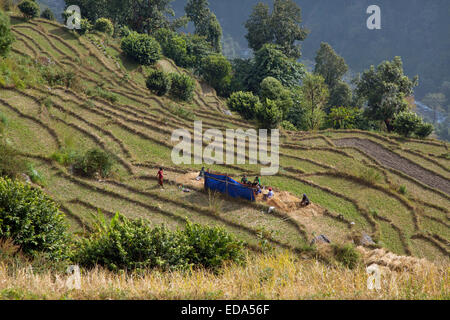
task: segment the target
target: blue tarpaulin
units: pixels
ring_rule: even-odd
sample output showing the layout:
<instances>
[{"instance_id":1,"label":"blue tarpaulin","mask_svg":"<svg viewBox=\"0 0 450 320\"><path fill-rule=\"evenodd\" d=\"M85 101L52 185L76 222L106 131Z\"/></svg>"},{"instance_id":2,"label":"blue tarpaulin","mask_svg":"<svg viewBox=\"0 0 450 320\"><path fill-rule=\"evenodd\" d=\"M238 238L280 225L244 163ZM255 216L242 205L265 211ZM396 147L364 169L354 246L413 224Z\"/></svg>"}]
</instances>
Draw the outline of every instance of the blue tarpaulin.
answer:
<instances>
[{"instance_id":1,"label":"blue tarpaulin","mask_svg":"<svg viewBox=\"0 0 450 320\"><path fill-rule=\"evenodd\" d=\"M255 201L254 190L250 187L244 185L234 180L227 176L223 175L218 175L209 173L205 173L205 189L208 189L226 194L234 198L243 198L251 201Z\"/></svg>"}]
</instances>

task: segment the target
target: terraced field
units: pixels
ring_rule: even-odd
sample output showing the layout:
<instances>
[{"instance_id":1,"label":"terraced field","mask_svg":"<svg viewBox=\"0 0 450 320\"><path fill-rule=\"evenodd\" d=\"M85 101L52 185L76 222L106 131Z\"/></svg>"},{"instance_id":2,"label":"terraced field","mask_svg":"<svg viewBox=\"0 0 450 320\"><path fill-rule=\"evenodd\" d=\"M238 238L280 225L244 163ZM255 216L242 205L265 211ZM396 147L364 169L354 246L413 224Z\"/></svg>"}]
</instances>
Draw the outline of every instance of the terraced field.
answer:
<instances>
[{"instance_id":1,"label":"terraced field","mask_svg":"<svg viewBox=\"0 0 450 320\"><path fill-rule=\"evenodd\" d=\"M448 144L434 140L423 141L354 130L314 132L282 132L280 144L280 170L277 175L263 178L263 184L273 186L277 192L287 191L299 197L306 192L314 204L314 210L287 212L280 210L268 214L264 204L222 199L219 211L211 207L208 194L199 189L185 194L175 181L189 172L199 171L202 164L175 166L171 160L172 145L170 138L173 130L184 127L193 133L193 119L202 121L204 129L254 128L254 124L245 121L237 115L227 115L225 103L206 85L198 83L192 103L182 105L193 115L190 119L176 112L176 102L151 95L144 85L147 69L127 60L120 50L119 42L96 34L81 38L56 23L38 19L27 24L18 18L12 18L13 30L17 39L13 47L13 57L28 56L39 61L50 61L61 67L73 70L87 88L94 90L99 87L117 96L117 102L113 103L99 96L89 97L82 93L61 87L4 88L0 90L0 110L9 120L5 135L12 145L24 155L45 178L44 190L58 202L70 221L73 232L90 232L93 215L99 210L110 216L118 211L132 218L146 218L154 224L164 223L172 229L182 225L186 217L195 222L222 225L245 241L251 250L260 250L263 242L278 248L300 249L312 239L312 234L326 234L333 242L348 241L353 231L369 233L384 247L392 252L448 262L450 245L450 182L450 166ZM78 177L51 159L51 154L69 145L80 151L95 146L115 154L116 163L114 175L109 180L89 180ZM261 165L208 165L212 171L225 173L238 178L244 173L253 175L259 172ZM171 184L163 191L156 186L156 169L162 165ZM178 67L169 59L158 61L157 67L172 72L189 72ZM50 99L53 105L49 108L43 104ZM401 185L407 193L398 192Z\"/></svg>"}]
</instances>

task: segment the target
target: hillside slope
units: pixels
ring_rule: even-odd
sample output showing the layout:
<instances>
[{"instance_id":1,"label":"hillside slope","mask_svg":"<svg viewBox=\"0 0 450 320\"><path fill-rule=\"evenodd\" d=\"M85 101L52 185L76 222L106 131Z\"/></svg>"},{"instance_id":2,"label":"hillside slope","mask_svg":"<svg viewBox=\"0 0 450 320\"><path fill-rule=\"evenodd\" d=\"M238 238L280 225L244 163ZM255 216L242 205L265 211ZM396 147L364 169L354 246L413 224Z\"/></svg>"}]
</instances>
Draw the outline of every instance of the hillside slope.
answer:
<instances>
[{"instance_id":1,"label":"hillside slope","mask_svg":"<svg viewBox=\"0 0 450 320\"><path fill-rule=\"evenodd\" d=\"M118 211L132 218L146 218L154 224L164 223L171 228L180 227L186 217L195 222L222 225L248 243L249 248L260 251L264 244L279 248L300 249L310 242L313 234L324 234L334 242L348 241L358 233L369 233L383 247L395 253L448 262L450 246L449 212L450 202L449 188L450 168L448 144L434 140L414 140L354 130L315 132L283 132L280 143L280 162L282 167L277 175L263 178L263 184L274 187L277 194L289 192L286 197L308 194L314 205L306 210L280 203L276 211L267 214L268 205L220 198L214 200L189 178L203 165L174 165L171 160L172 145L170 138L173 130L184 127L193 132L193 120L203 120L203 129L252 128L252 124L235 115L225 115L226 105L206 85L198 83L192 104L183 104L151 95L145 86L145 76L148 69L128 60L122 53L118 41L96 34L80 37L55 23L39 19L27 23L12 17L13 30L17 40L13 46L13 58L28 57L42 64L53 64L74 71L81 80L82 90L36 85L26 89L7 87L0 89L0 112L8 118L8 125L4 133L6 139L27 158L44 178L44 190L58 202L70 221L73 232L89 231L93 215L99 209L108 216ZM64 147L84 151L95 146L115 154L116 162L114 175L108 180L91 180L78 177L52 159L51 155ZM212 171L226 173L238 179L245 173L251 176L259 173L260 166L242 165L207 165ZM156 170L161 166L165 168L167 179L172 183L161 191L156 185ZM187 72L168 60L161 60L155 67L174 72ZM191 192L183 192L179 187L180 182L191 187ZM98 92L87 97L86 91ZM117 101L108 100L113 95Z\"/></svg>"}]
</instances>

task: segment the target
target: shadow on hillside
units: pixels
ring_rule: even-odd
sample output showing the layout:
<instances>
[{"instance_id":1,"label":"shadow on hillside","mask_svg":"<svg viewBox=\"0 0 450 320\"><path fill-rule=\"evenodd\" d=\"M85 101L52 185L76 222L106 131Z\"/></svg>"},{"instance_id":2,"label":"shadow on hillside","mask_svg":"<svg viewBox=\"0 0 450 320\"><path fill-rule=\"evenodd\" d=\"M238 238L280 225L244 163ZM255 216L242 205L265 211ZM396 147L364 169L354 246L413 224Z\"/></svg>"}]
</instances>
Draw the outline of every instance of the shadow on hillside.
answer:
<instances>
[{"instance_id":1,"label":"shadow on hillside","mask_svg":"<svg viewBox=\"0 0 450 320\"><path fill-rule=\"evenodd\" d=\"M26 20L23 18L15 17L11 16L10 18L10 22L11 26L17 25L20 24L26 23Z\"/></svg>"}]
</instances>

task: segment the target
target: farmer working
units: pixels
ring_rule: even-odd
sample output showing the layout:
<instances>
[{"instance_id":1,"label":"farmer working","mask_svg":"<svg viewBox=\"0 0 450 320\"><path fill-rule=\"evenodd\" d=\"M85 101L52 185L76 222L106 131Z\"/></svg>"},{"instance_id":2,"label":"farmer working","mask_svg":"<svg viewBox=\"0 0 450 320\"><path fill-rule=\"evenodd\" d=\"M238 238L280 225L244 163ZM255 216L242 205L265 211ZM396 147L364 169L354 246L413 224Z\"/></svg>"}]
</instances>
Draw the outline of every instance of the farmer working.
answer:
<instances>
[{"instance_id":1,"label":"farmer working","mask_svg":"<svg viewBox=\"0 0 450 320\"><path fill-rule=\"evenodd\" d=\"M158 180L159 185L163 188L164 188L163 183L163 179L164 175L163 168L160 168L157 174Z\"/></svg>"}]
</instances>

